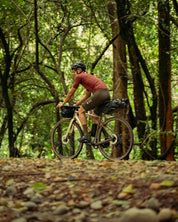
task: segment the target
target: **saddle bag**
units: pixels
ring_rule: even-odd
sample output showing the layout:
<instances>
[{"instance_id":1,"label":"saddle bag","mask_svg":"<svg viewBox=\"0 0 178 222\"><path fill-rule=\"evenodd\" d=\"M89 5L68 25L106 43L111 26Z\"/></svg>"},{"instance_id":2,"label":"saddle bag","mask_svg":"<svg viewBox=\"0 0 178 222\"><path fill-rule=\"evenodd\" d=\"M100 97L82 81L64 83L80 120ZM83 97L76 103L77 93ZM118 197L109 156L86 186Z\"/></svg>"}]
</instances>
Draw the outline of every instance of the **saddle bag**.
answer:
<instances>
[{"instance_id":1,"label":"saddle bag","mask_svg":"<svg viewBox=\"0 0 178 222\"><path fill-rule=\"evenodd\" d=\"M108 114L113 112L119 108L124 108L128 105L129 101L128 98L121 98L123 99L118 98L116 99L114 99L110 101L108 101L103 105L102 110L103 113Z\"/></svg>"}]
</instances>

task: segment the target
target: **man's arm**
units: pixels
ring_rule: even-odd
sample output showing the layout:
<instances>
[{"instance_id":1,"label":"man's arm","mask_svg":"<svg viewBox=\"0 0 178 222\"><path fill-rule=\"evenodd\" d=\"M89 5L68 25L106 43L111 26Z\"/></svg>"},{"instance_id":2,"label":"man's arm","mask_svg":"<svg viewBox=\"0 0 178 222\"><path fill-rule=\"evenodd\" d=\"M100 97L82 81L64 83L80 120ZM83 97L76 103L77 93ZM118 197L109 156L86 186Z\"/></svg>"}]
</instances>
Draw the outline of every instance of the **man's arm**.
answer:
<instances>
[{"instance_id":1,"label":"man's arm","mask_svg":"<svg viewBox=\"0 0 178 222\"><path fill-rule=\"evenodd\" d=\"M59 108L60 108L71 99L74 94L76 90L77 89L72 87L71 89L66 96L65 100L61 103L56 106Z\"/></svg>"},{"instance_id":2,"label":"man's arm","mask_svg":"<svg viewBox=\"0 0 178 222\"><path fill-rule=\"evenodd\" d=\"M90 97L91 93L90 91L86 90L85 95L75 104L76 106L81 105L84 101Z\"/></svg>"}]
</instances>

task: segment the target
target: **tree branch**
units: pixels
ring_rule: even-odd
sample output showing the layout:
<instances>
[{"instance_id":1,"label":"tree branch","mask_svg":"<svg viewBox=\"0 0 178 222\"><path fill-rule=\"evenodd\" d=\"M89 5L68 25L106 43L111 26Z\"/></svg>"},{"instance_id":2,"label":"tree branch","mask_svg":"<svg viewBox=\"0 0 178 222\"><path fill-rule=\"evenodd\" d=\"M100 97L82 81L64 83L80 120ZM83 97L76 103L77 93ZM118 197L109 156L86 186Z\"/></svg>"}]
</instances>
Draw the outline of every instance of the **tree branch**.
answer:
<instances>
[{"instance_id":1,"label":"tree branch","mask_svg":"<svg viewBox=\"0 0 178 222\"><path fill-rule=\"evenodd\" d=\"M172 0L173 2L174 7L177 17L178 15L178 4L176 0Z\"/></svg>"},{"instance_id":2,"label":"tree branch","mask_svg":"<svg viewBox=\"0 0 178 222\"><path fill-rule=\"evenodd\" d=\"M117 38L120 34L119 32L112 40L110 40L106 47L105 47L99 56L92 64L91 72L92 74L92 72L99 61L102 57L109 47Z\"/></svg>"},{"instance_id":3,"label":"tree branch","mask_svg":"<svg viewBox=\"0 0 178 222\"><path fill-rule=\"evenodd\" d=\"M173 16L169 15L170 19L170 21L172 21L175 26L178 27L178 22Z\"/></svg>"},{"instance_id":4,"label":"tree branch","mask_svg":"<svg viewBox=\"0 0 178 222\"><path fill-rule=\"evenodd\" d=\"M16 133L14 137L14 141L16 141L18 135L23 128L28 119L33 113L35 110L41 106L44 106L52 103L56 103L55 102L54 100L48 100L50 101L45 101L38 103L34 105L33 106L30 110L26 117L21 124L19 128L18 128Z\"/></svg>"},{"instance_id":5,"label":"tree branch","mask_svg":"<svg viewBox=\"0 0 178 222\"><path fill-rule=\"evenodd\" d=\"M10 0L20 12L27 20L29 24L31 24L29 19L28 18L18 5L12 0Z\"/></svg>"}]
</instances>

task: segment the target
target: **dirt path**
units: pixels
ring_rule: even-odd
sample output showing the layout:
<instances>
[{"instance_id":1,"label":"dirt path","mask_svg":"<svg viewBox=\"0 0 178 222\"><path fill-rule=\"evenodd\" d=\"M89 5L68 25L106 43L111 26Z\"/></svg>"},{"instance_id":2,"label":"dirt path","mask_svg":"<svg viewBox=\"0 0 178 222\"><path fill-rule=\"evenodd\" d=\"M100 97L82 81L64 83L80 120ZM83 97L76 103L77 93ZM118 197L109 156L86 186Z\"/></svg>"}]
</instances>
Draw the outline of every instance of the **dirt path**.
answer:
<instances>
[{"instance_id":1,"label":"dirt path","mask_svg":"<svg viewBox=\"0 0 178 222\"><path fill-rule=\"evenodd\" d=\"M66 161L43 159L9 159L0 159L0 221L5 222L16 221L14 222L52 221L56 222L63 221L74 221L78 222L83 221L126 221L121 219L124 212L135 207L142 209L154 209L156 216L165 208L169 209L170 217L175 218L171 221L176 221L176 217L178 210L178 162L154 161L121 161L117 162L88 160L74 160Z\"/></svg>"}]
</instances>

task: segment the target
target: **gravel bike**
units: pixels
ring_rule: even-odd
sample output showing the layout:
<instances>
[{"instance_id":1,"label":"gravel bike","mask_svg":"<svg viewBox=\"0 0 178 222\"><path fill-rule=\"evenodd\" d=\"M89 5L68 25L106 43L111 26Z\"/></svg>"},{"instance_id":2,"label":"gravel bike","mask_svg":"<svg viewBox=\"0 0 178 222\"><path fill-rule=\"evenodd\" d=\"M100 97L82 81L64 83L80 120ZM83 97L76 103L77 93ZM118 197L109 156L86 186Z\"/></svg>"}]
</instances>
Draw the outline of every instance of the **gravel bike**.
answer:
<instances>
[{"instance_id":1,"label":"gravel bike","mask_svg":"<svg viewBox=\"0 0 178 222\"><path fill-rule=\"evenodd\" d=\"M120 160L128 157L133 145L134 138L132 129L129 123L124 119L120 117L112 116L108 116L102 112L101 116L97 116L89 113L86 113L87 116L93 116L98 118L99 120L94 138L93 138L89 144L95 148L98 148L104 157L110 160ZM57 123L52 130L51 137L51 142L52 148L55 154L61 159L73 159L77 157L80 153L82 149L84 143L77 140L84 135L83 133L82 126L78 116L78 107L74 106L61 106L61 112L62 116L68 118L62 119Z\"/></svg>"}]
</instances>

